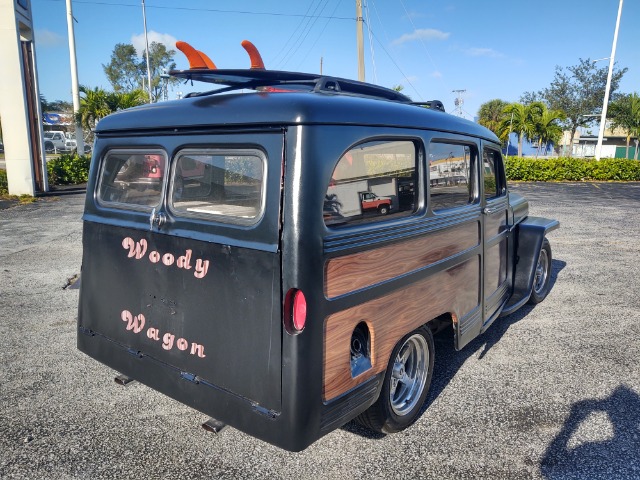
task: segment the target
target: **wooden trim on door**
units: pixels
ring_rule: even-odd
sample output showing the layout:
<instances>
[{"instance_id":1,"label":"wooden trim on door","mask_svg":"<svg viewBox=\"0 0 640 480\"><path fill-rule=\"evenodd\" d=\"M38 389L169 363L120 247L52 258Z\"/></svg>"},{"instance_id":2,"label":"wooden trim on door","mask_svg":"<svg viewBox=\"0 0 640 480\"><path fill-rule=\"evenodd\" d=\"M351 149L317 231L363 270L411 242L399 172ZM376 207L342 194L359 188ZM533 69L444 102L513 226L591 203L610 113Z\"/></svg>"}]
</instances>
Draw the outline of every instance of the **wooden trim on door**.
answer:
<instances>
[{"instance_id":1,"label":"wooden trim on door","mask_svg":"<svg viewBox=\"0 0 640 480\"><path fill-rule=\"evenodd\" d=\"M480 231L478 222L474 220L458 226L438 231L416 238L357 253L330 259L325 264L324 281L325 296L331 298L374 285L411 272L447 258L478 245L480 241Z\"/></svg>"}]
</instances>

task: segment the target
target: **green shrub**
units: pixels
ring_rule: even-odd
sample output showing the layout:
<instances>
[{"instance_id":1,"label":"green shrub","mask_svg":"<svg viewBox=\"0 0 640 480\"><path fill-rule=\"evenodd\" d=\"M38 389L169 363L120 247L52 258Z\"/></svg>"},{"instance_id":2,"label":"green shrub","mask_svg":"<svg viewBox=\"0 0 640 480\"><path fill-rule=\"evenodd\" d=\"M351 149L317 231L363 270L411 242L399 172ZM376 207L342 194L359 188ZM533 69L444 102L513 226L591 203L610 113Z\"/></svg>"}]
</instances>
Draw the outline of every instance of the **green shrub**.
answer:
<instances>
[{"instance_id":1,"label":"green shrub","mask_svg":"<svg viewBox=\"0 0 640 480\"><path fill-rule=\"evenodd\" d=\"M63 154L57 158L50 160L47 164L48 177L50 185L56 185L79 184L87 182L88 178L91 157L87 155L67 154Z\"/></svg>"},{"instance_id":2,"label":"green shrub","mask_svg":"<svg viewBox=\"0 0 640 480\"><path fill-rule=\"evenodd\" d=\"M8 182L6 170L4 170L0 169L0 195L7 195L8 193Z\"/></svg>"},{"instance_id":3,"label":"green shrub","mask_svg":"<svg viewBox=\"0 0 640 480\"><path fill-rule=\"evenodd\" d=\"M603 159L599 161L592 159L562 157L550 159L537 159L517 157L508 157L505 162L506 177L511 180L528 181L640 181L640 161L620 159Z\"/></svg>"}]
</instances>

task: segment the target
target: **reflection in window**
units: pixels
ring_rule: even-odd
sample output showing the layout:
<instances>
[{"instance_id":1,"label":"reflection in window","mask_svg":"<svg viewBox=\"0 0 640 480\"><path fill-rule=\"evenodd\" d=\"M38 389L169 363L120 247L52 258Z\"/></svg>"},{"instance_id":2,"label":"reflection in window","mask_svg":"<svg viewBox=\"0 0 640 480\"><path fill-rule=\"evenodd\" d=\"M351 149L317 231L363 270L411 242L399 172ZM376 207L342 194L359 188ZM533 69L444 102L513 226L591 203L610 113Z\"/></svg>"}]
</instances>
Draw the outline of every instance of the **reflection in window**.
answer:
<instances>
[{"instance_id":1,"label":"reflection in window","mask_svg":"<svg viewBox=\"0 0 640 480\"><path fill-rule=\"evenodd\" d=\"M501 171L501 158L499 152L492 150L484 150L483 155L484 183L484 194L485 198L489 199L504 195L506 192Z\"/></svg>"},{"instance_id":2,"label":"reflection in window","mask_svg":"<svg viewBox=\"0 0 640 480\"><path fill-rule=\"evenodd\" d=\"M121 204L130 208L139 208L150 209L160 203L166 165L166 158L162 152L113 150L108 152L103 162L100 178L98 197L101 203L112 203Z\"/></svg>"},{"instance_id":3,"label":"reflection in window","mask_svg":"<svg viewBox=\"0 0 640 480\"><path fill-rule=\"evenodd\" d=\"M249 224L254 223L262 210L264 179L264 158L261 152L251 150L233 151L205 150L184 150L176 158L172 181L171 207L174 213L210 219L214 217L225 222Z\"/></svg>"},{"instance_id":4,"label":"reflection in window","mask_svg":"<svg viewBox=\"0 0 640 480\"><path fill-rule=\"evenodd\" d=\"M409 215L415 211L417 206L417 168L416 147L412 141L379 141L365 143L353 148L341 157L334 171L325 196L323 214L326 225L341 226L352 223L365 223Z\"/></svg>"},{"instance_id":5,"label":"reflection in window","mask_svg":"<svg viewBox=\"0 0 640 480\"><path fill-rule=\"evenodd\" d=\"M475 153L469 146L456 144L440 143L430 143L429 152L429 166L430 200L431 208L433 212L470 204L476 202L475 161Z\"/></svg>"}]
</instances>

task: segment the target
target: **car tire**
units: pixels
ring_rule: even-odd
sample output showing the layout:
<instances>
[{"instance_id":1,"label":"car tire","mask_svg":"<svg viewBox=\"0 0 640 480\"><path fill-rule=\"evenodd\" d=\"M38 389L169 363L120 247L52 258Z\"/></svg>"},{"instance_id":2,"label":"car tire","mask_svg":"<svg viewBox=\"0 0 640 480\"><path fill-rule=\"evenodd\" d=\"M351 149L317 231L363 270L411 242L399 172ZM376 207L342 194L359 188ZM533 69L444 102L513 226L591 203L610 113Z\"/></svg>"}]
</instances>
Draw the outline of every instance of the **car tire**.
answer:
<instances>
[{"instance_id":1,"label":"car tire","mask_svg":"<svg viewBox=\"0 0 640 480\"><path fill-rule=\"evenodd\" d=\"M382 206L380 206L378 210L380 215L386 215L389 211L389 210L388 206L384 205Z\"/></svg>"},{"instance_id":2,"label":"car tire","mask_svg":"<svg viewBox=\"0 0 640 480\"><path fill-rule=\"evenodd\" d=\"M378 400L356 418L357 422L373 431L387 434L402 431L411 425L419 418L428 393L433 373L434 359L434 347L433 336L429 327L423 326L401 338L391 355L380 394Z\"/></svg>"},{"instance_id":3,"label":"car tire","mask_svg":"<svg viewBox=\"0 0 640 480\"><path fill-rule=\"evenodd\" d=\"M55 147L54 148L54 144L50 141L45 141L44 146L46 154L47 153L53 152Z\"/></svg>"},{"instance_id":4,"label":"car tire","mask_svg":"<svg viewBox=\"0 0 640 480\"><path fill-rule=\"evenodd\" d=\"M528 303L534 305L543 301L549 293L550 289L552 257L552 253L550 243L545 237L536 263L531 294Z\"/></svg>"}]
</instances>

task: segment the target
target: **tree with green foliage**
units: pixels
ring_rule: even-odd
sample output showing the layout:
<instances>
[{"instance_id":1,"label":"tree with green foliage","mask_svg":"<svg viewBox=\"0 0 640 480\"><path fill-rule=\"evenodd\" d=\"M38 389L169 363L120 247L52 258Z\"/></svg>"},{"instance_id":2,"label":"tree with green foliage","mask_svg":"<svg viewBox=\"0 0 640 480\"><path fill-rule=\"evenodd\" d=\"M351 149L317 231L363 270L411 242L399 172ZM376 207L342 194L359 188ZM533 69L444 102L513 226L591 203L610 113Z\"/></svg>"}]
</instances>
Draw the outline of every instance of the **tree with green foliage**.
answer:
<instances>
[{"instance_id":1,"label":"tree with green foliage","mask_svg":"<svg viewBox=\"0 0 640 480\"><path fill-rule=\"evenodd\" d=\"M91 89L85 86L79 86L80 96L80 105L76 120L85 130L89 131L94 129L97 122L102 118L112 112L108 105L107 100L108 93L104 89L97 87Z\"/></svg>"},{"instance_id":2,"label":"tree with green foliage","mask_svg":"<svg viewBox=\"0 0 640 480\"><path fill-rule=\"evenodd\" d=\"M102 65L106 76L116 93L133 91L140 88L147 78L147 68L145 51L142 52L142 57L138 57L135 47L131 44L124 44L120 43L115 45L109 63ZM151 74L151 89L153 100L159 99L162 88L162 80L160 76L164 70L170 70L176 67L174 60L175 50L169 49L162 43L152 42L149 48L149 62ZM168 82L177 83L178 79L170 78Z\"/></svg>"},{"instance_id":3,"label":"tree with green foliage","mask_svg":"<svg viewBox=\"0 0 640 480\"><path fill-rule=\"evenodd\" d=\"M537 118L541 116L545 108L544 104L540 102L534 102L528 105L524 105L519 103L513 103L504 108L504 116L498 128L500 138L508 137L511 132L516 132L518 139L518 156L522 156L522 149L524 137L531 140L536 136L536 124Z\"/></svg>"},{"instance_id":4,"label":"tree with green foliage","mask_svg":"<svg viewBox=\"0 0 640 480\"><path fill-rule=\"evenodd\" d=\"M619 128L625 131L626 135L626 153L625 158L629 158L629 148L631 138L635 137L636 148L635 149L634 159L638 160L638 142L640 135L640 97L636 92L622 96L611 104L608 111L609 115L612 120L612 128Z\"/></svg>"},{"instance_id":5,"label":"tree with green foliage","mask_svg":"<svg viewBox=\"0 0 640 480\"><path fill-rule=\"evenodd\" d=\"M141 83L141 77L144 73L140 71L140 62L135 47L131 44L126 44L118 43L115 46L111 55L110 62L102 65L104 72L115 91L130 91L140 87Z\"/></svg>"},{"instance_id":6,"label":"tree with green foliage","mask_svg":"<svg viewBox=\"0 0 640 480\"><path fill-rule=\"evenodd\" d=\"M91 89L85 86L80 86L80 107L77 117L77 121L88 131L93 130L100 119L116 111L140 105L146 103L148 98L147 93L139 89L128 92L108 92L101 88L97 87Z\"/></svg>"},{"instance_id":7,"label":"tree with green foliage","mask_svg":"<svg viewBox=\"0 0 640 480\"><path fill-rule=\"evenodd\" d=\"M155 101L161 97L162 87L162 81L161 76L164 71L169 71L176 68L176 64L173 57L177 54L174 49L168 50L164 44L153 41L149 47L149 61L152 80L152 95ZM178 78L170 77L168 80L170 84L175 84L179 83ZM146 71L146 66L145 51L142 55L143 60L142 64L145 73Z\"/></svg>"},{"instance_id":8,"label":"tree with green foliage","mask_svg":"<svg viewBox=\"0 0 640 480\"><path fill-rule=\"evenodd\" d=\"M44 95L40 94L40 100L42 112L50 112L69 113L73 113L73 106L71 102L62 100L55 100L51 102L47 101Z\"/></svg>"},{"instance_id":9,"label":"tree with green foliage","mask_svg":"<svg viewBox=\"0 0 640 480\"><path fill-rule=\"evenodd\" d=\"M554 79L549 87L535 94L532 98L542 98L551 110L562 110L565 114L564 127L570 130L570 145L572 145L577 129L592 124L595 119L592 115L600 111L603 103L608 71L607 67L599 68L589 59L579 59L579 64L565 69L556 66ZM628 68L623 69L614 69L611 79L611 98L615 98L615 93L623 76Z\"/></svg>"},{"instance_id":10,"label":"tree with green foliage","mask_svg":"<svg viewBox=\"0 0 640 480\"><path fill-rule=\"evenodd\" d=\"M534 119L534 134L535 138L538 142L538 147L536 157L540 152L544 144L546 152L550 144L558 144L563 134L563 129L560 122L565 120L564 112L557 110L549 110L542 104L543 108L539 115L536 115Z\"/></svg>"},{"instance_id":11,"label":"tree with green foliage","mask_svg":"<svg viewBox=\"0 0 640 480\"><path fill-rule=\"evenodd\" d=\"M499 136L502 141L506 142L508 133L501 136L499 134L499 127L505 116L504 110L510 103L500 99L493 99L481 105L478 112L478 123L484 126Z\"/></svg>"}]
</instances>

